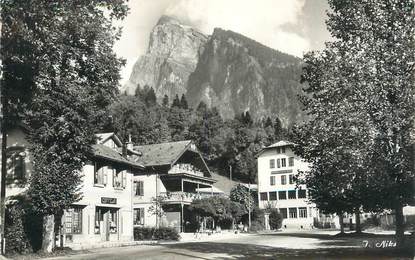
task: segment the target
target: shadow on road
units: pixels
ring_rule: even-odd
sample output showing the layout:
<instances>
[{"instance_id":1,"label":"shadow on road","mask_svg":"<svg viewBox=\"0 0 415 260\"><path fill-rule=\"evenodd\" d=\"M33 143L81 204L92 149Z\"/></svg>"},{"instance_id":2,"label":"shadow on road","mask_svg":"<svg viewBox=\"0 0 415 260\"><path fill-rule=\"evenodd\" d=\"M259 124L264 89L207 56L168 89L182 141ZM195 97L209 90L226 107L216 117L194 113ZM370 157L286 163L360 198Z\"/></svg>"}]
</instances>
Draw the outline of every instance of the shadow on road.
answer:
<instances>
[{"instance_id":1,"label":"shadow on road","mask_svg":"<svg viewBox=\"0 0 415 260\"><path fill-rule=\"evenodd\" d=\"M343 247L334 241L331 247L315 249L294 249L256 245L251 244L233 243L209 242L186 243L170 245L163 245L167 248L176 250L187 250L204 254L223 254L224 258L214 258L217 259L292 259L375 259L412 259L414 254L412 250L397 250L393 248L367 248L357 247L351 248Z\"/></svg>"}]
</instances>

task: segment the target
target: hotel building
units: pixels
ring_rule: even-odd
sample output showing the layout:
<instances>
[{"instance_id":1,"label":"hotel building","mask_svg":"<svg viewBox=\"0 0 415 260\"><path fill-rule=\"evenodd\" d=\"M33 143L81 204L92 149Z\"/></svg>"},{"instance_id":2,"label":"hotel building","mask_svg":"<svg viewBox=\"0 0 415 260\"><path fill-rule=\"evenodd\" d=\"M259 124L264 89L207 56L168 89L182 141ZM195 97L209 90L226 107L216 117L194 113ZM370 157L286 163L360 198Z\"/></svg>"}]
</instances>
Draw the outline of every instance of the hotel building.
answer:
<instances>
[{"instance_id":1,"label":"hotel building","mask_svg":"<svg viewBox=\"0 0 415 260\"><path fill-rule=\"evenodd\" d=\"M299 171L306 171L309 165L293 153L293 148L294 144L286 141L280 141L262 149L257 156L258 178L258 197L259 207L262 209L269 207L278 208L283 217L282 228L296 228L303 229L312 227L314 218L318 218L318 213L314 204L308 201L307 187L304 185L297 186L295 179Z\"/></svg>"}]
</instances>

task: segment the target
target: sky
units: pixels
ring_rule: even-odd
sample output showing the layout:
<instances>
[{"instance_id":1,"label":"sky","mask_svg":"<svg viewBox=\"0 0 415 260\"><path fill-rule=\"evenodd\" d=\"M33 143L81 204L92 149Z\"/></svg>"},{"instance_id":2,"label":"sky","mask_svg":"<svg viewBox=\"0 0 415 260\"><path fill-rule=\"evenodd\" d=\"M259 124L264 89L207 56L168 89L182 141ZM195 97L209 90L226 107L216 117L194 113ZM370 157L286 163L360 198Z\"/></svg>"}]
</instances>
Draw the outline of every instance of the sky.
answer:
<instances>
[{"instance_id":1,"label":"sky","mask_svg":"<svg viewBox=\"0 0 415 260\"><path fill-rule=\"evenodd\" d=\"M244 35L272 48L300 57L307 51L323 49L324 44L330 37L325 24L327 4L326 0L129 0L130 11L126 19L118 24L123 27L122 37L114 46L116 53L128 61L122 72L121 85L129 78L132 68L138 57L146 52L150 32L162 14L174 16L198 29L205 34L210 35L215 27L234 31Z\"/></svg>"}]
</instances>

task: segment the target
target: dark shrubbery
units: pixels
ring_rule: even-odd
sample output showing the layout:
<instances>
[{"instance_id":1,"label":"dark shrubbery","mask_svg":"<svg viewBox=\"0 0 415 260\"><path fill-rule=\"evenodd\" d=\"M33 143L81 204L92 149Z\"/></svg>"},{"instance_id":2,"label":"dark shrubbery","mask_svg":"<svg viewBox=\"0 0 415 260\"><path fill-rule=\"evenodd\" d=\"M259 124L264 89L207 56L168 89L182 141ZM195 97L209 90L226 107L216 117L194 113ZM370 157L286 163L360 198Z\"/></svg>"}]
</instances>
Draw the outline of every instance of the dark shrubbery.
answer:
<instances>
[{"instance_id":1,"label":"dark shrubbery","mask_svg":"<svg viewBox=\"0 0 415 260\"><path fill-rule=\"evenodd\" d=\"M270 211L269 218L269 224L271 229L273 230L277 230L281 228L282 224L282 220L283 220L282 216L279 211L280 210L275 209L271 209Z\"/></svg>"},{"instance_id":2,"label":"dark shrubbery","mask_svg":"<svg viewBox=\"0 0 415 260\"><path fill-rule=\"evenodd\" d=\"M135 227L134 230L134 240L138 241L143 240L171 240L176 241L180 239L180 235L179 235L177 230L173 228L165 227L156 228L152 227Z\"/></svg>"},{"instance_id":3,"label":"dark shrubbery","mask_svg":"<svg viewBox=\"0 0 415 260\"><path fill-rule=\"evenodd\" d=\"M255 207L252 212L252 220L250 230L252 232L256 232L261 231L265 229L265 223L264 210L260 209L257 207Z\"/></svg>"},{"instance_id":4,"label":"dark shrubbery","mask_svg":"<svg viewBox=\"0 0 415 260\"><path fill-rule=\"evenodd\" d=\"M29 205L24 197L16 197L7 205L5 215L5 229L6 251L8 255L29 253L37 250L41 247L42 225L42 218L34 214Z\"/></svg>"}]
</instances>

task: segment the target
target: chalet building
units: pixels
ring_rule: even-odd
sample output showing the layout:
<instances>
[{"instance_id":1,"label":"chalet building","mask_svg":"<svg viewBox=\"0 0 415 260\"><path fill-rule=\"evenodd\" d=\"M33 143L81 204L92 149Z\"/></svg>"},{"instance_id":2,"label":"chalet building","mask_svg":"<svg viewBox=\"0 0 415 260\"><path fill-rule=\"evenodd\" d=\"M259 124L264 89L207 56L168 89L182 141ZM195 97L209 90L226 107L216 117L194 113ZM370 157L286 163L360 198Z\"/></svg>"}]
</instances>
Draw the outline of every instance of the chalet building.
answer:
<instances>
[{"instance_id":1,"label":"chalet building","mask_svg":"<svg viewBox=\"0 0 415 260\"><path fill-rule=\"evenodd\" d=\"M134 192L133 199L134 221L134 226L167 226L176 228L179 232L189 232L194 230L189 224L192 216L188 212L188 207L193 200L204 196L221 193L213 187L215 181L212 177L211 173L202 156L192 141L181 141L175 142L138 146L133 149L142 155L137 160L147 168L144 172L136 172L134 176ZM154 203L154 198L159 198L159 203ZM158 214L162 209L163 214Z\"/></svg>"},{"instance_id":2,"label":"chalet building","mask_svg":"<svg viewBox=\"0 0 415 260\"><path fill-rule=\"evenodd\" d=\"M292 149L294 144L286 141L280 141L272 145L263 148L257 156L258 174L258 197L259 207L263 209L269 207L273 207L278 208L283 217L282 228L311 228L313 225L313 220L319 216L314 203L313 204L308 201L307 187L303 184L296 188L295 175L300 171L307 170L308 166L302 159L295 155Z\"/></svg>"},{"instance_id":3,"label":"chalet building","mask_svg":"<svg viewBox=\"0 0 415 260\"><path fill-rule=\"evenodd\" d=\"M131 141L124 146L116 135L112 133L97 134L97 143L93 145L93 153L83 168L81 189L82 199L65 210L62 220L61 236L63 245L75 248L85 248L97 246L102 243L124 242L133 241L133 227L148 226L168 226L173 227L182 232L194 230L189 224L192 216L188 212L188 207L194 199L214 195L223 194L223 192L212 186L215 182L209 169L193 142L187 141L138 146L133 147ZM26 138L25 127L18 127L9 131L7 150L7 183L6 195L8 199L25 191L28 186L27 182L32 173L32 162L29 149L29 142ZM154 203L155 198L160 198L160 203ZM158 218L157 212L163 212Z\"/></svg>"}]
</instances>

